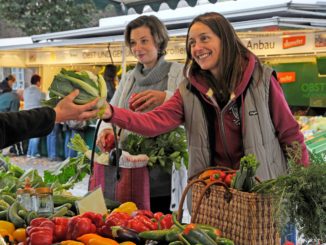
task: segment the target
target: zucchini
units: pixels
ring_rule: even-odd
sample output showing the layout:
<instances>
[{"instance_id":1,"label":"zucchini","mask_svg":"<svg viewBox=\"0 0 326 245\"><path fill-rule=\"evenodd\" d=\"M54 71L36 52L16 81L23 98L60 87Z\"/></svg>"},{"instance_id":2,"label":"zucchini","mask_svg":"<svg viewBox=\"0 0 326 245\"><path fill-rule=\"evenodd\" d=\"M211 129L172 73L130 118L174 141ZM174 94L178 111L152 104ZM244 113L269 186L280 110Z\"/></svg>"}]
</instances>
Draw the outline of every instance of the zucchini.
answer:
<instances>
[{"instance_id":1,"label":"zucchini","mask_svg":"<svg viewBox=\"0 0 326 245\"><path fill-rule=\"evenodd\" d=\"M0 200L0 208L3 207L3 211L4 210L10 207L10 204L9 204L5 201L1 199Z\"/></svg>"},{"instance_id":2,"label":"zucchini","mask_svg":"<svg viewBox=\"0 0 326 245\"><path fill-rule=\"evenodd\" d=\"M73 205L74 206L75 206L75 202L81 200L82 198L83 197L78 197L70 195L53 195L53 199L54 205L55 207L63 205L67 203L69 203Z\"/></svg>"},{"instance_id":3,"label":"zucchini","mask_svg":"<svg viewBox=\"0 0 326 245\"><path fill-rule=\"evenodd\" d=\"M8 211L8 215L9 221L13 223L14 224L16 228L22 228L26 226L25 220L21 218L18 214L18 210L20 209L20 204L16 201L9 207Z\"/></svg>"},{"instance_id":4,"label":"zucchini","mask_svg":"<svg viewBox=\"0 0 326 245\"><path fill-rule=\"evenodd\" d=\"M8 208L7 210L1 211L0 212L0 220L7 220L8 214Z\"/></svg>"},{"instance_id":5,"label":"zucchini","mask_svg":"<svg viewBox=\"0 0 326 245\"><path fill-rule=\"evenodd\" d=\"M12 196L8 195L2 195L2 199L7 203L10 205L12 205L15 201L15 200Z\"/></svg>"},{"instance_id":6,"label":"zucchini","mask_svg":"<svg viewBox=\"0 0 326 245\"><path fill-rule=\"evenodd\" d=\"M47 218L51 219L55 217L62 217L66 215L68 210L69 209L65 206L63 207L62 208L58 210Z\"/></svg>"},{"instance_id":7,"label":"zucchini","mask_svg":"<svg viewBox=\"0 0 326 245\"><path fill-rule=\"evenodd\" d=\"M68 210L72 208L72 204L70 203L65 203L65 204L58 206L54 208L54 213L55 213L64 207L68 208L66 209Z\"/></svg>"}]
</instances>

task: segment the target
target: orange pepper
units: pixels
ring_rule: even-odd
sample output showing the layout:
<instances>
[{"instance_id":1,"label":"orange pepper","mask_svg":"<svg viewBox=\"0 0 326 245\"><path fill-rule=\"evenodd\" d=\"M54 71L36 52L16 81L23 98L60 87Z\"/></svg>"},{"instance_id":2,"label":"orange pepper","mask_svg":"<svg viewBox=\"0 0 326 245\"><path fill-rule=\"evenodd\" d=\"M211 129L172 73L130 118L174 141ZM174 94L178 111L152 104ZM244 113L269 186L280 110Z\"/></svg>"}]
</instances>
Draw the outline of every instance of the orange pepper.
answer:
<instances>
[{"instance_id":1,"label":"orange pepper","mask_svg":"<svg viewBox=\"0 0 326 245\"><path fill-rule=\"evenodd\" d=\"M11 234L5 229L0 229L0 236L4 238L7 236L9 239L9 241L14 242L14 240L12 234Z\"/></svg>"},{"instance_id":2,"label":"orange pepper","mask_svg":"<svg viewBox=\"0 0 326 245\"><path fill-rule=\"evenodd\" d=\"M114 240L113 240L109 238L93 238L89 240L88 245L119 245L119 243Z\"/></svg>"},{"instance_id":3,"label":"orange pepper","mask_svg":"<svg viewBox=\"0 0 326 245\"><path fill-rule=\"evenodd\" d=\"M136 243L129 241L124 242L120 243L120 245L136 245Z\"/></svg>"},{"instance_id":4,"label":"orange pepper","mask_svg":"<svg viewBox=\"0 0 326 245\"><path fill-rule=\"evenodd\" d=\"M19 228L15 230L12 234L13 237L15 241L20 242L25 242L26 240L26 229L24 228Z\"/></svg>"},{"instance_id":5,"label":"orange pepper","mask_svg":"<svg viewBox=\"0 0 326 245\"><path fill-rule=\"evenodd\" d=\"M84 243L82 242L80 242L72 240L64 240L66 241L62 241L61 240L60 245L84 245Z\"/></svg>"},{"instance_id":6,"label":"orange pepper","mask_svg":"<svg viewBox=\"0 0 326 245\"><path fill-rule=\"evenodd\" d=\"M199 179L205 179L205 182L208 183L210 182L210 178L209 177L214 174L219 173L220 170L208 170L204 171L201 175L200 173Z\"/></svg>"},{"instance_id":7,"label":"orange pepper","mask_svg":"<svg viewBox=\"0 0 326 245\"><path fill-rule=\"evenodd\" d=\"M86 234L85 234L81 236L76 239L77 240L85 244L88 244L91 239L96 238L96 239L100 239L105 238L97 234L93 233L88 233Z\"/></svg>"}]
</instances>

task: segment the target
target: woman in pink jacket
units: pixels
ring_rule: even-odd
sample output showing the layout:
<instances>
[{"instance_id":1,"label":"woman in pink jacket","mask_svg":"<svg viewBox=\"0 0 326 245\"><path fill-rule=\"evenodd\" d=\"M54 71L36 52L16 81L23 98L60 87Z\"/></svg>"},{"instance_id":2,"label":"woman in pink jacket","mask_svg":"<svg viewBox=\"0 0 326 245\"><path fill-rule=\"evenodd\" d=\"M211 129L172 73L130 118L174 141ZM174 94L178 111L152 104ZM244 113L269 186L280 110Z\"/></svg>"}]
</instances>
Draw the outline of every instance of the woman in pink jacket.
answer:
<instances>
[{"instance_id":1,"label":"woman in pink jacket","mask_svg":"<svg viewBox=\"0 0 326 245\"><path fill-rule=\"evenodd\" d=\"M172 98L152 111L145 113L137 113L111 106L106 111L104 119L119 126L143 135L153 136L167 132L184 123L187 133L189 152L189 176L209 166L215 165L224 166L238 170L240 158L249 153L255 154L260 164L256 174L262 179L269 179L287 173L286 147L291 147L293 142L299 142L302 150L302 156L301 163L308 164L308 155L303 136L299 130L299 126L293 117L283 94L282 90L273 70L262 64L258 58L242 44L230 23L221 15L217 13L206 13L195 18L190 25L186 40L187 59L184 71L186 79L181 83Z\"/></svg>"}]
</instances>

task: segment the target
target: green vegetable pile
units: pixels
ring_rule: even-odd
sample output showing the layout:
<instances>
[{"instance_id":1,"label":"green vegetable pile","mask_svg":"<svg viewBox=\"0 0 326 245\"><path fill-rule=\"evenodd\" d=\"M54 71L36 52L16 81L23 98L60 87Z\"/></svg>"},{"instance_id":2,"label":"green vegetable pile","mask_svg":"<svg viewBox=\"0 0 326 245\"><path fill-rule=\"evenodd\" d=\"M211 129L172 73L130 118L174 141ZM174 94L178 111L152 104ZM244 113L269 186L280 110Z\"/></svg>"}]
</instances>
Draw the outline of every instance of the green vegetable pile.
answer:
<instances>
[{"instance_id":1,"label":"green vegetable pile","mask_svg":"<svg viewBox=\"0 0 326 245\"><path fill-rule=\"evenodd\" d=\"M308 168L301 165L297 164L297 159L301 159L301 149L299 144L295 143L293 149L288 154L290 159L289 168L289 174L278 178L262 182L262 183L255 186L251 191L270 194L275 197L275 214L277 220L283 225L287 223L288 219L295 224L299 232L299 234L303 236L305 240L315 242L319 240L326 241L326 162L321 158L317 158L313 159L321 161L312 161Z\"/></svg>"},{"instance_id":2,"label":"green vegetable pile","mask_svg":"<svg viewBox=\"0 0 326 245\"><path fill-rule=\"evenodd\" d=\"M53 189L54 193L59 194L74 187L74 185L82 180L86 175L90 173L90 166L88 158L84 155L80 154L76 157L67 159L63 162L54 170L44 170L44 177L41 176L37 169L30 169L24 172L24 170L17 166L11 163L9 157L5 157L0 154L0 160L4 162L6 167L0 167L0 194L11 194L16 193L17 189L24 188L25 183L25 179L28 178L31 183L31 187L35 188L40 187L49 187Z\"/></svg>"},{"instance_id":3,"label":"green vegetable pile","mask_svg":"<svg viewBox=\"0 0 326 245\"><path fill-rule=\"evenodd\" d=\"M176 169L180 169L183 160L184 165L188 168L188 158L187 145L186 141L185 132L183 128L178 128L170 132L152 138L146 137L141 136L133 133L128 135L126 140L122 144L122 149L128 152L133 155L146 154L149 158L148 166L152 167L159 166L169 173L171 173L173 163L175 163Z\"/></svg>"},{"instance_id":4,"label":"green vegetable pile","mask_svg":"<svg viewBox=\"0 0 326 245\"><path fill-rule=\"evenodd\" d=\"M96 76L92 72L88 71L82 71L78 72L61 69L60 73L55 76L49 88L49 95L50 99L44 102L44 104L53 107L64 97L71 93L74 89L79 89L79 95L75 98L74 102L77 104L85 104L99 97L99 100L96 107L100 109L99 117L103 114L105 109L105 103L107 94L107 90L106 83L104 79L100 74Z\"/></svg>"}]
</instances>

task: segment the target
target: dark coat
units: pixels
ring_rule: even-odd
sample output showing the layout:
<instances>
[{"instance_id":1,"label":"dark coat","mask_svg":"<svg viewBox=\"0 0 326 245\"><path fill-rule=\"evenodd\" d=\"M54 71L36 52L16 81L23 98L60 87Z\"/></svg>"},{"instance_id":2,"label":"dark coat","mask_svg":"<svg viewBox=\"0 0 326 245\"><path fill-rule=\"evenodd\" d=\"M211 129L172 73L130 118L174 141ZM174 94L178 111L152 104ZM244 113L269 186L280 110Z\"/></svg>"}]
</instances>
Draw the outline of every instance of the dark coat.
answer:
<instances>
[{"instance_id":1,"label":"dark coat","mask_svg":"<svg viewBox=\"0 0 326 245\"><path fill-rule=\"evenodd\" d=\"M17 112L0 113L0 149L4 148L13 144L20 141L30 138L40 137L49 134L52 130L54 126L55 120L55 112L52 108L46 107Z\"/></svg>"}]
</instances>

